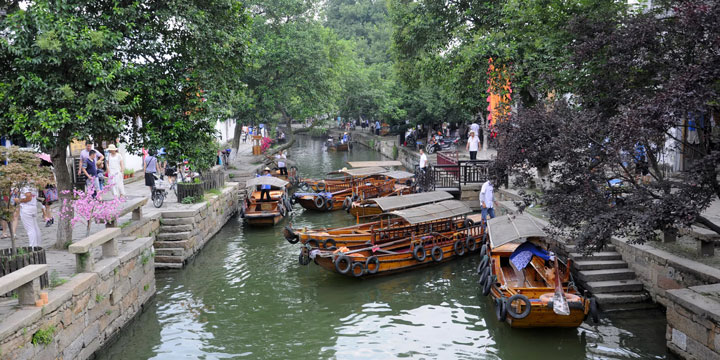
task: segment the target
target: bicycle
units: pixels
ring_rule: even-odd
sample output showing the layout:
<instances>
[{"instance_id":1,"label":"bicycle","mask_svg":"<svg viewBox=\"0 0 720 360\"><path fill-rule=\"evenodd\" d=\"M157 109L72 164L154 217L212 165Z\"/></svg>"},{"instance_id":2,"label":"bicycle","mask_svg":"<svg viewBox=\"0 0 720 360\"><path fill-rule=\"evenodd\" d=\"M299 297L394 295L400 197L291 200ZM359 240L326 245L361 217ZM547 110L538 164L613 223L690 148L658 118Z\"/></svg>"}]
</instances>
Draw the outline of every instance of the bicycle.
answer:
<instances>
[{"instance_id":1,"label":"bicycle","mask_svg":"<svg viewBox=\"0 0 720 360\"><path fill-rule=\"evenodd\" d=\"M162 176L158 177L156 174L154 184L152 188L151 197L153 204L156 208L162 207L164 200L167 195L167 184L162 178Z\"/></svg>"}]
</instances>

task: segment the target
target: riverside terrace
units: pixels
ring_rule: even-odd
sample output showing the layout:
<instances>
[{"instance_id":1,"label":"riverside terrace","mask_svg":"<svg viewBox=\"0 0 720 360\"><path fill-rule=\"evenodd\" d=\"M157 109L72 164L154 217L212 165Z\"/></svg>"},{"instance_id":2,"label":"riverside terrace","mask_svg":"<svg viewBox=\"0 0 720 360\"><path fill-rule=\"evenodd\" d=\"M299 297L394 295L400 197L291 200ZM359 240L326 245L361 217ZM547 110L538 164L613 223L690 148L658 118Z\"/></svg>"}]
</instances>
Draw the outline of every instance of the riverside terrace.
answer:
<instances>
[{"instance_id":1,"label":"riverside terrace","mask_svg":"<svg viewBox=\"0 0 720 360\"><path fill-rule=\"evenodd\" d=\"M0 358L49 358L84 359L90 357L134 318L155 292L155 268L181 267L186 260L200 250L238 209L239 183L227 182L220 193L206 194L204 202L196 204L179 204L171 192L162 208L155 208L146 198L149 191L141 181L126 184L127 201L123 207L143 204L141 217L129 210L114 223L115 228L108 228L103 224L91 224L89 239L84 239L85 225L81 223L74 229L72 249L54 249L57 226L41 227L42 245L46 252L46 266L50 285L37 292L47 294L47 302L22 306L16 297L0 297L0 352ZM164 256L176 262L163 267L156 260L161 259L161 243L187 244L177 257ZM26 232L19 226L17 233L17 243L20 247L28 243ZM2 289L17 285L33 274L25 274L22 279L9 279ZM0 248L10 248L10 239L0 239ZM249 176L249 173L236 173L237 181ZM163 228L171 230L161 242L158 238L163 235ZM177 233L175 229L189 227L192 231ZM184 236L188 239L172 242L174 238ZM248 161L249 157L239 157L240 161ZM174 225L189 221L190 225ZM57 217L57 203L53 211ZM164 228L163 219L168 223Z\"/></svg>"}]
</instances>

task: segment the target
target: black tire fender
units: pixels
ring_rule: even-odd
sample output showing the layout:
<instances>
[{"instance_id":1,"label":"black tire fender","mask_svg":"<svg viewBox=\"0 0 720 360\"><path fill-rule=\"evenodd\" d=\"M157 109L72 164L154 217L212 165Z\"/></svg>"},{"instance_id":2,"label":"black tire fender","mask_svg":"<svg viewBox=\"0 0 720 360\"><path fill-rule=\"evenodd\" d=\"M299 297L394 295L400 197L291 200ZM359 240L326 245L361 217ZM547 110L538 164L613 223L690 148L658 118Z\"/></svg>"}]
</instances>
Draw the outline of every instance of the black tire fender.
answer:
<instances>
[{"instance_id":1,"label":"black tire fender","mask_svg":"<svg viewBox=\"0 0 720 360\"><path fill-rule=\"evenodd\" d=\"M337 245L335 240L331 238L329 238L323 241L323 248L327 250L335 250L337 249Z\"/></svg>"},{"instance_id":2,"label":"black tire fender","mask_svg":"<svg viewBox=\"0 0 720 360\"><path fill-rule=\"evenodd\" d=\"M515 294L508 299L507 304L507 312L512 318L517 319L522 319L526 317L530 314L532 308L530 300L526 296L522 294ZM512 305L514 301L518 300L524 302L525 308L521 313L517 313Z\"/></svg>"},{"instance_id":3,"label":"black tire fender","mask_svg":"<svg viewBox=\"0 0 720 360\"><path fill-rule=\"evenodd\" d=\"M481 248L480 256L482 257L483 256L487 255L487 244L483 244Z\"/></svg>"},{"instance_id":4,"label":"black tire fender","mask_svg":"<svg viewBox=\"0 0 720 360\"><path fill-rule=\"evenodd\" d=\"M295 234L291 227L288 225L283 229L283 234L286 240L291 244L296 244L299 240L299 235Z\"/></svg>"},{"instance_id":5,"label":"black tire fender","mask_svg":"<svg viewBox=\"0 0 720 360\"><path fill-rule=\"evenodd\" d=\"M485 267L480 275L480 276L483 282L482 281L483 288L487 280L491 272L490 268L489 267Z\"/></svg>"},{"instance_id":6,"label":"black tire fender","mask_svg":"<svg viewBox=\"0 0 720 360\"><path fill-rule=\"evenodd\" d=\"M336 271L341 274L347 274L351 269L353 265L352 260L346 255L340 255L335 259L334 263ZM342 262L346 262L348 266L344 267L341 264Z\"/></svg>"},{"instance_id":7,"label":"black tire fender","mask_svg":"<svg viewBox=\"0 0 720 360\"><path fill-rule=\"evenodd\" d=\"M454 244L454 251L457 256L462 256L465 254L465 250L464 243L462 240L456 240Z\"/></svg>"},{"instance_id":8,"label":"black tire fender","mask_svg":"<svg viewBox=\"0 0 720 360\"><path fill-rule=\"evenodd\" d=\"M443 257L444 257L444 253L441 247L437 246L434 246L431 250L431 256L434 261L438 262L442 261Z\"/></svg>"},{"instance_id":9,"label":"black tire fender","mask_svg":"<svg viewBox=\"0 0 720 360\"><path fill-rule=\"evenodd\" d=\"M487 255L483 257L482 258L478 267L478 271L477 269L478 274L482 274L489 264L489 258Z\"/></svg>"},{"instance_id":10,"label":"black tire fender","mask_svg":"<svg viewBox=\"0 0 720 360\"><path fill-rule=\"evenodd\" d=\"M354 262L351 267L351 271L353 276L356 277L362 277L365 273L365 268L363 263L361 262ZM356 268L359 268L359 273L357 272Z\"/></svg>"},{"instance_id":11,"label":"black tire fender","mask_svg":"<svg viewBox=\"0 0 720 360\"><path fill-rule=\"evenodd\" d=\"M471 219L465 218L463 224L465 228L468 228L474 225L474 221Z\"/></svg>"},{"instance_id":12,"label":"black tire fender","mask_svg":"<svg viewBox=\"0 0 720 360\"><path fill-rule=\"evenodd\" d=\"M326 185L324 181L321 181L316 184L316 188L318 192L322 192L325 191L326 187Z\"/></svg>"},{"instance_id":13,"label":"black tire fender","mask_svg":"<svg viewBox=\"0 0 720 360\"><path fill-rule=\"evenodd\" d=\"M490 291L494 281L491 274L489 274L486 278L485 282L483 285L483 295L486 296L490 294Z\"/></svg>"},{"instance_id":14,"label":"black tire fender","mask_svg":"<svg viewBox=\"0 0 720 360\"><path fill-rule=\"evenodd\" d=\"M496 314L497 320L501 322L506 320L507 312L507 306L504 298L497 298L496 300L495 298Z\"/></svg>"},{"instance_id":15,"label":"black tire fender","mask_svg":"<svg viewBox=\"0 0 720 360\"><path fill-rule=\"evenodd\" d=\"M310 239L307 241L307 245L308 245L312 248L319 248L320 243L319 242L318 240L314 239Z\"/></svg>"},{"instance_id":16,"label":"black tire fender","mask_svg":"<svg viewBox=\"0 0 720 360\"><path fill-rule=\"evenodd\" d=\"M590 299L590 305L589 314L591 318L595 324L599 323L599 312L597 303L595 298L594 297Z\"/></svg>"},{"instance_id":17,"label":"black tire fender","mask_svg":"<svg viewBox=\"0 0 720 360\"><path fill-rule=\"evenodd\" d=\"M424 247L417 245L413 250L413 256L418 262L422 262L426 259L427 255L427 253Z\"/></svg>"},{"instance_id":18,"label":"black tire fender","mask_svg":"<svg viewBox=\"0 0 720 360\"><path fill-rule=\"evenodd\" d=\"M326 204L326 201L324 197L320 195L316 196L313 201L315 205L318 209L324 209Z\"/></svg>"},{"instance_id":19,"label":"black tire fender","mask_svg":"<svg viewBox=\"0 0 720 360\"><path fill-rule=\"evenodd\" d=\"M466 242L466 247L469 252L475 251L477 248L477 242L475 238L470 235L468 235L465 242Z\"/></svg>"},{"instance_id":20,"label":"black tire fender","mask_svg":"<svg viewBox=\"0 0 720 360\"><path fill-rule=\"evenodd\" d=\"M365 264L365 268L368 274L374 274L378 272L380 264L379 260L377 256L371 256L366 259ZM374 263L375 265L374 269L371 269L371 263Z\"/></svg>"},{"instance_id":21,"label":"black tire fender","mask_svg":"<svg viewBox=\"0 0 720 360\"><path fill-rule=\"evenodd\" d=\"M349 211L350 208L352 203L351 200L350 196L346 197L345 198L343 201L343 209L347 211Z\"/></svg>"},{"instance_id":22,"label":"black tire fender","mask_svg":"<svg viewBox=\"0 0 720 360\"><path fill-rule=\"evenodd\" d=\"M330 211L333 210L334 205L334 201L331 197L330 199L327 199L326 204L326 210Z\"/></svg>"}]
</instances>

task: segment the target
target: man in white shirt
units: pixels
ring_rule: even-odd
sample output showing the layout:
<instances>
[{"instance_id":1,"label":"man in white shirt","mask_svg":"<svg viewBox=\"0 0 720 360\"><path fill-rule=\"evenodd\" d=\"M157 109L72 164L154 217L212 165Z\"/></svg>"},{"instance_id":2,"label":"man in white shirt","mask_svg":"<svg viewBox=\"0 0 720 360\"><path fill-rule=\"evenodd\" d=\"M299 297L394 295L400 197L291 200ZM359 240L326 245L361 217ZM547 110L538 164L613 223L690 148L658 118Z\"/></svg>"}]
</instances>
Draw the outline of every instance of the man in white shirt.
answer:
<instances>
[{"instance_id":1,"label":"man in white shirt","mask_svg":"<svg viewBox=\"0 0 720 360\"><path fill-rule=\"evenodd\" d=\"M419 152L420 153L419 168L424 172L426 171L427 165L428 160L426 154L425 154L423 149L420 149Z\"/></svg>"},{"instance_id":2,"label":"man in white shirt","mask_svg":"<svg viewBox=\"0 0 720 360\"><path fill-rule=\"evenodd\" d=\"M36 187L29 185L21 189L21 194L18 201L20 204L20 218L29 238L29 247L37 247L41 246L41 234L40 229L37 223L37 198L38 192Z\"/></svg>"},{"instance_id":3,"label":"man in white shirt","mask_svg":"<svg viewBox=\"0 0 720 360\"><path fill-rule=\"evenodd\" d=\"M470 131L475 133L478 137L479 136L479 132L480 128L478 124L474 122L470 125Z\"/></svg>"},{"instance_id":4,"label":"man in white shirt","mask_svg":"<svg viewBox=\"0 0 720 360\"><path fill-rule=\"evenodd\" d=\"M488 213L491 219L495 217L494 208L494 188L491 180L490 179L483 184L480 192L479 199L481 205L482 211L482 219L485 224Z\"/></svg>"},{"instance_id":5,"label":"man in white shirt","mask_svg":"<svg viewBox=\"0 0 720 360\"><path fill-rule=\"evenodd\" d=\"M285 161L287 158L283 151L281 149L278 154L275 155L276 160L280 173L280 175L286 175L287 177L288 173Z\"/></svg>"},{"instance_id":6,"label":"man in white shirt","mask_svg":"<svg viewBox=\"0 0 720 360\"><path fill-rule=\"evenodd\" d=\"M470 160L476 160L480 141L478 137L476 136L474 131L470 131L470 135L467 142L466 146L466 150L468 150L470 155Z\"/></svg>"}]
</instances>

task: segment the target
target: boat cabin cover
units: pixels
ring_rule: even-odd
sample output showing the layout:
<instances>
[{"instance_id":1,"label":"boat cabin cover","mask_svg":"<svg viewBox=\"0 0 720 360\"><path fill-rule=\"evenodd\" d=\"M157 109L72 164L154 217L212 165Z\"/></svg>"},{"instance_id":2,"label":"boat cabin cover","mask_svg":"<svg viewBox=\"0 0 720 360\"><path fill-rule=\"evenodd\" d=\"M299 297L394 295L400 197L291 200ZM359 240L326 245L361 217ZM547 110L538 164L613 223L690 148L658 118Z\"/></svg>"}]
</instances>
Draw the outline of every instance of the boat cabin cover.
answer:
<instances>
[{"instance_id":1,"label":"boat cabin cover","mask_svg":"<svg viewBox=\"0 0 720 360\"><path fill-rule=\"evenodd\" d=\"M448 200L437 203L425 205L407 209L392 211L388 213L405 219L409 223L413 225L422 223L464 215L473 212L470 208L462 202L457 200Z\"/></svg>"},{"instance_id":2,"label":"boat cabin cover","mask_svg":"<svg viewBox=\"0 0 720 360\"><path fill-rule=\"evenodd\" d=\"M402 162L398 161L351 161L346 163L353 168L376 167L389 167L402 166Z\"/></svg>"},{"instance_id":3,"label":"boat cabin cover","mask_svg":"<svg viewBox=\"0 0 720 360\"><path fill-rule=\"evenodd\" d=\"M371 199L369 201L376 203L381 210L385 212L407 208L428 204L451 199L454 197L450 194L443 191L434 191L432 192L428 192L415 194L395 196Z\"/></svg>"},{"instance_id":4,"label":"boat cabin cover","mask_svg":"<svg viewBox=\"0 0 720 360\"><path fill-rule=\"evenodd\" d=\"M532 216L525 214L520 214L516 215L506 215L487 220L487 229L492 249L518 239L522 239L530 237L546 237L547 235L542 229L542 225L537 222Z\"/></svg>"},{"instance_id":5,"label":"boat cabin cover","mask_svg":"<svg viewBox=\"0 0 720 360\"><path fill-rule=\"evenodd\" d=\"M365 168L344 169L329 173L329 175L336 174L341 174L348 175L354 177L361 177L379 174L386 172L389 170L379 167L363 167Z\"/></svg>"},{"instance_id":6,"label":"boat cabin cover","mask_svg":"<svg viewBox=\"0 0 720 360\"><path fill-rule=\"evenodd\" d=\"M386 171L379 174L382 175L389 177L387 178L400 179L405 179L409 178L414 177L414 174L406 171L398 170L395 170L391 171Z\"/></svg>"},{"instance_id":7,"label":"boat cabin cover","mask_svg":"<svg viewBox=\"0 0 720 360\"><path fill-rule=\"evenodd\" d=\"M260 185L270 185L271 187L282 188L287 186L288 182L285 181L276 177L266 176L262 176L258 177L252 178L246 181L246 188L249 188Z\"/></svg>"}]
</instances>

